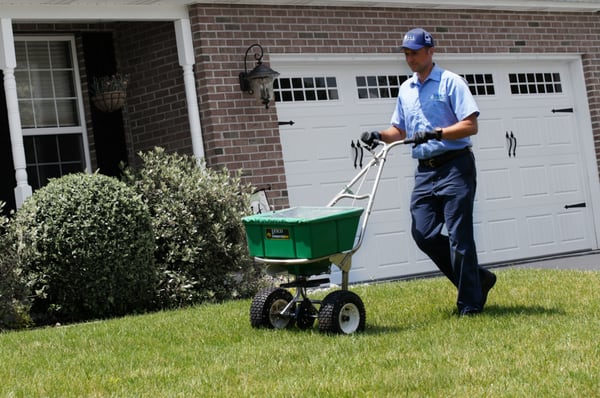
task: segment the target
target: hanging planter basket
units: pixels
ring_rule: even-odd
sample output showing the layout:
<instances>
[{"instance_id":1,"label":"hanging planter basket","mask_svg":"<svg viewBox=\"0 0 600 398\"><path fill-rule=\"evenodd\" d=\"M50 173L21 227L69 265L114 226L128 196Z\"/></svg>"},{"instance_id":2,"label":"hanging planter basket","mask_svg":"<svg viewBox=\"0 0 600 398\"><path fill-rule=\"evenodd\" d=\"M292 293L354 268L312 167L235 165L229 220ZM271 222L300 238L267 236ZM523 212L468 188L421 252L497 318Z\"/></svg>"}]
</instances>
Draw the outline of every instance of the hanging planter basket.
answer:
<instances>
[{"instance_id":1,"label":"hanging planter basket","mask_svg":"<svg viewBox=\"0 0 600 398\"><path fill-rule=\"evenodd\" d=\"M113 112L121 109L124 105L126 97L125 91L111 91L93 95L92 100L93 104L100 110L107 113Z\"/></svg>"}]
</instances>

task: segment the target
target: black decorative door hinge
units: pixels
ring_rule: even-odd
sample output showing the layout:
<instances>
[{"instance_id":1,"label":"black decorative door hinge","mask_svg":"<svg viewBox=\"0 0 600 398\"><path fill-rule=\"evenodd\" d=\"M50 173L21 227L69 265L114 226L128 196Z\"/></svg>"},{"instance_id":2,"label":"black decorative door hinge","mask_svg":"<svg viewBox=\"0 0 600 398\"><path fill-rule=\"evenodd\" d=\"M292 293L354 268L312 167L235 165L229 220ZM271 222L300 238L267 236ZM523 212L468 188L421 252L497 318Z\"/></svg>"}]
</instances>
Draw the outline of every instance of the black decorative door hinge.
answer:
<instances>
[{"instance_id":1,"label":"black decorative door hinge","mask_svg":"<svg viewBox=\"0 0 600 398\"><path fill-rule=\"evenodd\" d=\"M574 109L572 108L563 108L561 109L552 109L552 113L573 113L574 111Z\"/></svg>"}]
</instances>

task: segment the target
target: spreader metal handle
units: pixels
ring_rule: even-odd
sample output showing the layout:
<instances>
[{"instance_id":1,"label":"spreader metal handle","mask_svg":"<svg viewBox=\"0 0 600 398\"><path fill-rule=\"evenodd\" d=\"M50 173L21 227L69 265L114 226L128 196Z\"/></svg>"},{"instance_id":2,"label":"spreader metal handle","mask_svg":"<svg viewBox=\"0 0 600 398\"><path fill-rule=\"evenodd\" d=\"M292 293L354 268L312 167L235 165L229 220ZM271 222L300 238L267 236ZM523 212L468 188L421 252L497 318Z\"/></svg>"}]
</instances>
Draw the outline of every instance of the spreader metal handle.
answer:
<instances>
[{"instance_id":1,"label":"spreader metal handle","mask_svg":"<svg viewBox=\"0 0 600 398\"><path fill-rule=\"evenodd\" d=\"M383 148L378 152L371 150L373 157L356 175L327 205L327 207L335 206L341 199L368 200L367 205L363 214L363 220L360 229L358 239L354 248L348 252L352 254L360 248L364 237L367 223L373 207L375 194L378 188L383 170L389 151L398 146L408 144L414 143L414 140L409 138L404 140L396 141L388 144L382 141L378 143L383 144ZM365 194L356 193L351 190L361 179L365 178L372 167L377 167L377 171L371 191Z\"/></svg>"}]
</instances>

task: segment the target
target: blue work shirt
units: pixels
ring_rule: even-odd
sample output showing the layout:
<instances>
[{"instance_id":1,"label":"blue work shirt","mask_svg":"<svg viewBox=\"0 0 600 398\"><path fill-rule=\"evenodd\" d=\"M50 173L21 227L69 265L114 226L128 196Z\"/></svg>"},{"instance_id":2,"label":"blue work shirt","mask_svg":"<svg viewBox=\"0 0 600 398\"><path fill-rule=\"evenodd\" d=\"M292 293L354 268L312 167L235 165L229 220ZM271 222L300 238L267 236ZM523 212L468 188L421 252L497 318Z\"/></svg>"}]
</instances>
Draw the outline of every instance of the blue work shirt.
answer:
<instances>
[{"instance_id":1,"label":"blue work shirt","mask_svg":"<svg viewBox=\"0 0 600 398\"><path fill-rule=\"evenodd\" d=\"M402 84L399 90L396 107L391 120L392 125L406 131L408 139L417 131L432 131L438 127L444 128L454 124L473 114L479 115L479 109L464 79L458 75L435 65L430 74L424 82L420 82L416 73ZM431 140L412 149L412 158L427 159L447 151L459 149L472 145L469 137L453 140Z\"/></svg>"}]
</instances>

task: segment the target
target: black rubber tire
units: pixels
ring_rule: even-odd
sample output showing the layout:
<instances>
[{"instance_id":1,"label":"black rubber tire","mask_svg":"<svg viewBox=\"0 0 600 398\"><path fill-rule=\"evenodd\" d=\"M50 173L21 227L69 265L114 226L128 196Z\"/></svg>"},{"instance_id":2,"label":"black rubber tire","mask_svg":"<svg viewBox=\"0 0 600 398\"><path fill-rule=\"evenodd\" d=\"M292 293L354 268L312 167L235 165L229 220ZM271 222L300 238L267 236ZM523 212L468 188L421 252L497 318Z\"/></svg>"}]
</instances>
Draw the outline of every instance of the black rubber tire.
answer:
<instances>
[{"instance_id":1,"label":"black rubber tire","mask_svg":"<svg viewBox=\"0 0 600 398\"><path fill-rule=\"evenodd\" d=\"M305 298L297 307L296 324L298 328L304 330L309 329L313 327L317 317L318 312L312 303L309 298Z\"/></svg>"},{"instance_id":2,"label":"black rubber tire","mask_svg":"<svg viewBox=\"0 0 600 398\"><path fill-rule=\"evenodd\" d=\"M262 327L269 328L282 329L293 326L294 322L293 313L291 310L289 316L279 314L293 299L292 293L282 288L267 288L258 292L253 298L250 309L250 320L252 327L258 328Z\"/></svg>"},{"instance_id":3,"label":"black rubber tire","mask_svg":"<svg viewBox=\"0 0 600 398\"><path fill-rule=\"evenodd\" d=\"M363 302L358 295L350 291L344 290L338 290L327 295L322 302L319 312L319 332L339 334L349 334L365 330L366 318L366 314Z\"/></svg>"}]
</instances>

